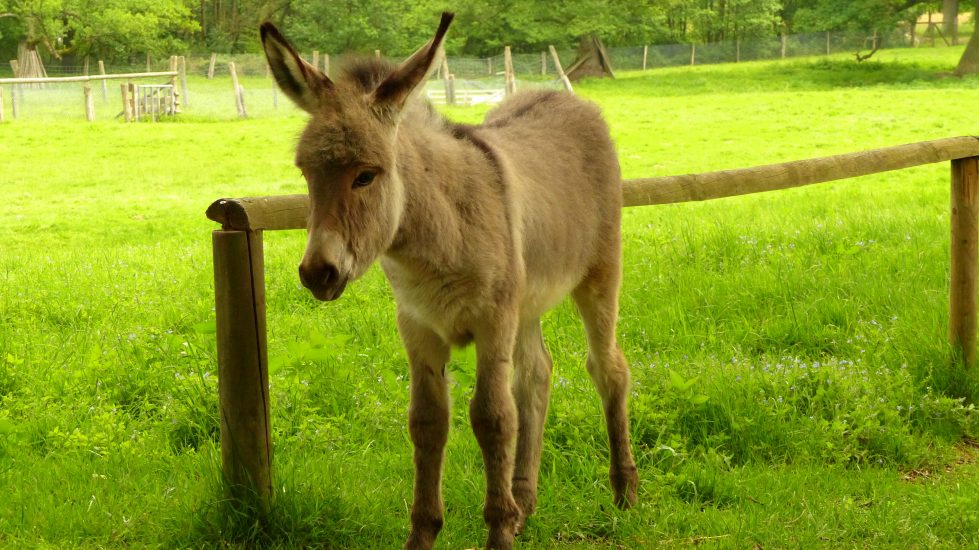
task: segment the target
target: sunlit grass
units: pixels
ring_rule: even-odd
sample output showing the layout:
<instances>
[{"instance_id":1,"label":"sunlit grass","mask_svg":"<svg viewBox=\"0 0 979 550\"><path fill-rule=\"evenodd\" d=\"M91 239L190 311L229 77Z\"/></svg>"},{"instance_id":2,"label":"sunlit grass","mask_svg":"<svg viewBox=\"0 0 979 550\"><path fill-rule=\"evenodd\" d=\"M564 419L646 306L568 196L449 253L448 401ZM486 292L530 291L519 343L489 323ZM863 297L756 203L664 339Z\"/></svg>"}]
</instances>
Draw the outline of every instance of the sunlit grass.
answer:
<instances>
[{"instance_id":1,"label":"sunlit grass","mask_svg":"<svg viewBox=\"0 0 979 550\"><path fill-rule=\"evenodd\" d=\"M24 118L1 126L0 279L0 487L7 497L0 509L0 544L11 546L274 546L397 547L407 533L412 454L406 430L407 368L394 325L394 302L379 270L373 270L334 304L316 303L299 285L294 270L304 243L302 231L265 235L278 508L270 525L259 526L251 515L229 515L220 492L209 231L215 228L202 212L217 197L303 192L303 181L292 163L292 147L304 118L284 102L248 121L235 121L230 88L223 103L220 81L192 81L190 105L179 123L125 125L99 113L98 122ZM965 545L977 528L977 473L963 436L976 434L971 381L954 368L947 345L948 165L941 164L789 191L709 202L625 210L625 247L620 339L633 366L633 428L642 484L638 509L622 513L611 507L600 405L584 371L585 345L573 307L565 303L545 319L545 334L556 364L538 511L523 539L526 546L588 547L707 544L730 547ZM579 85L578 92L600 104L614 132L626 178L749 166L976 132L973 106L979 99L979 80L940 77L954 65L959 49L879 52L880 60L857 65L844 57L647 71ZM453 361L455 403L445 476L446 528L439 542L445 548L473 547L482 542L482 467L466 414L473 360L463 351ZM455 119L477 121L485 108L448 109Z\"/></svg>"}]
</instances>

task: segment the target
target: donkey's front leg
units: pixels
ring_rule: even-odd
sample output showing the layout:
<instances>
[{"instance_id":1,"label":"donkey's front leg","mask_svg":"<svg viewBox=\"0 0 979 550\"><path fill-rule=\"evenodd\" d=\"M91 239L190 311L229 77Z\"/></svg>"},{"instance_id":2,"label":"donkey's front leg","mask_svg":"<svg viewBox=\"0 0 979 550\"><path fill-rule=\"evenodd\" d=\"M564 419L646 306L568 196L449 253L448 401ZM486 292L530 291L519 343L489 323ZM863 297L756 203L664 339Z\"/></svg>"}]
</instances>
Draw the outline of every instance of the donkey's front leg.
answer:
<instances>
[{"instance_id":1,"label":"donkey's front leg","mask_svg":"<svg viewBox=\"0 0 979 550\"><path fill-rule=\"evenodd\" d=\"M449 428L450 412L445 365L450 357L449 347L433 332L404 315L398 314L399 330L407 351L411 368L410 378L411 396L409 411L409 431L414 447L414 459L415 473L413 503L411 514L411 533L405 545L405 549L431 549L443 523L443 505L441 495L441 476L444 451Z\"/></svg>"},{"instance_id":2,"label":"donkey's front leg","mask_svg":"<svg viewBox=\"0 0 979 550\"><path fill-rule=\"evenodd\" d=\"M497 323L476 334L477 371L474 395L470 404L470 421L483 455L486 484L486 496L484 515L489 531L486 547L492 549L507 550L511 548L521 513L512 495L511 483L514 467L514 444L518 425L517 412L510 388L510 378L513 367L512 358L516 328L512 323Z\"/></svg>"}]
</instances>

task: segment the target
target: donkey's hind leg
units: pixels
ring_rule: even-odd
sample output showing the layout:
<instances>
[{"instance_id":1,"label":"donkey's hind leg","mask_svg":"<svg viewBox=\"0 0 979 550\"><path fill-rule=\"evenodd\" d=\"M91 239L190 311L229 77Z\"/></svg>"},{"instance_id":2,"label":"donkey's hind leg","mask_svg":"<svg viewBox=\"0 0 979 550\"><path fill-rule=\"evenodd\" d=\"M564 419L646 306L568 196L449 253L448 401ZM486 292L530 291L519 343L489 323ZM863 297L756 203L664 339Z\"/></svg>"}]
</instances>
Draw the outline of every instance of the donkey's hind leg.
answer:
<instances>
[{"instance_id":1,"label":"donkey's hind leg","mask_svg":"<svg viewBox=\"0 0 979 550\"><path fill-rule=\"evenodd\" d=\"M414 446L414 461L415 471L413 500L411 514L411 533L405 545L405 549L426 550L432 547L443 523L443 506L441 492L442 463L448 434L450 415L449 398L445 367L450 357L449 347L438 335L404 315L398 314L399 331L407 351L411 368L410 379L409 433Z\"/></svg>"},{"instance_id":2,"label":"donkey's hind leg","mask_svg":"<svg viewBox=\"0 0 979 550\"><path fill-rule=\"evenodd\" d=\"M589 349L587 369L602 399L610 446L610 479L613 491L615 504L621 508L627 508L637 502L638 475L630 447L628 418L629 372L626 360L616 341L615 333L618 311L618 292L621 277L618 264L610 262L592 269L586 277L573 292L573 297L578 307L585 327Z\"/></svg>"},{"instance_id":3,"label":"donkey's hind leg","mask_svg":"<svg viewBox=\"0 0 979 550\"><path fill-rule=\"evenodd\" d=\"M516 455L512 487L513 495L522 512L519 528L536 509L538 476L540 462L543 430L548 404L552 366L551 358L544 343L539 318L522 323L517 336L514 352L514 371L512 387L518 413L518 429Z\"/></svg>"}]
</instances>

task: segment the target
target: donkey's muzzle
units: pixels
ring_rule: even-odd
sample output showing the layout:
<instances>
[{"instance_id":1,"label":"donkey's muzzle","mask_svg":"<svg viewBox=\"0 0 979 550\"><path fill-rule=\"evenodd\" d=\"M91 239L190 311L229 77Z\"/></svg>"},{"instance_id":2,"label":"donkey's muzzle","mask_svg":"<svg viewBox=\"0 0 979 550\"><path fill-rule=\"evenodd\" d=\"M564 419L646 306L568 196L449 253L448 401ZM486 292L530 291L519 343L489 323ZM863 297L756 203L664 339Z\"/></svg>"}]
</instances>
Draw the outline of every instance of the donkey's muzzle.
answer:
<instances>
[{"instance_id":1,"label":"donkey's muzzle","mask_svg":"<svg viewBox=\"0 0 979 550\"><path fill-rule=\"evenodd\" d=\"M345 289L347 282L346 277L341 276L337 267L331 264L314 264L310 265L304 262L299 267L299 273L301 284L310 290L314 297L322 301L330 301L339 298Z\"/></svg>"}]
</instances>

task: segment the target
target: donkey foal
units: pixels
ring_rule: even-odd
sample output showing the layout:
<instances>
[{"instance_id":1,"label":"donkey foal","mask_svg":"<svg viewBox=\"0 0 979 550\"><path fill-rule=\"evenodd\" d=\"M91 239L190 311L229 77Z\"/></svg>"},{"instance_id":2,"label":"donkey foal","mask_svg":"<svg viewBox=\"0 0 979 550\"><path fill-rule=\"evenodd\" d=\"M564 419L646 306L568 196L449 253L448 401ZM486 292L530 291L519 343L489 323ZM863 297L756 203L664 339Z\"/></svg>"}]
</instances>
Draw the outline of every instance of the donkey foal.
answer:
<instances>
[{"instance_id":1,"label":"donkey foal","mask_svg":"<svg viewBox=\"0 0 979 550\"><path fill-rule=\"evenodd\" d=\"M615 337L620 279L620 234L621 180L613 143L597 108L568 94L551 92L520 93L490 113L482 125L468 126L444 121L417 92L436 63L452 14L445 13L433 39L397 67L375 60L360 61L334 81L306 63L270 23L261 25L262 43L277 83L286 94L312 116L299 141L295 160L307 181L311 207L306 250L299 269L301 281L320 300L334 300L378 258L397 298L398 328L410 362L411 388L409 428L414 447L415 481L408 548L431 548L442 525L441 471L451 412L445 370L451 347L475 343L477 356L476 384L470 407L471 424L483 455L486 480L485 516L489 548L512 548L514 535L535 508L543 429L550 387L551 361L541 335L540 316L571 293L583 318L589 349L587 368L603 402L611 453L610 478L616 504L624 508L636 502L638 478L630 448L627 409L629 372Z\"/></svg>"}]
</instances>

